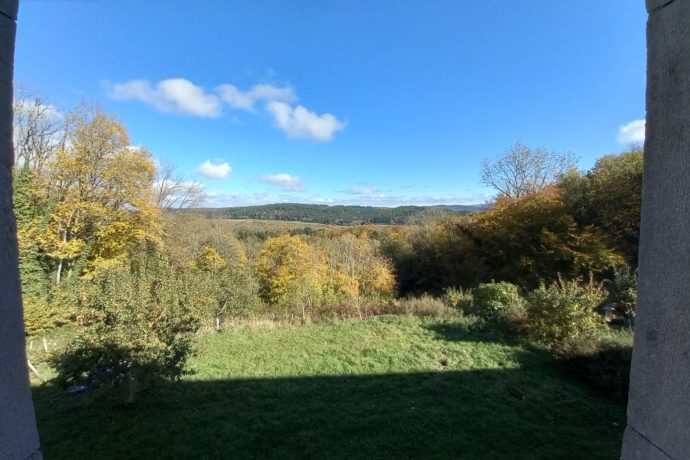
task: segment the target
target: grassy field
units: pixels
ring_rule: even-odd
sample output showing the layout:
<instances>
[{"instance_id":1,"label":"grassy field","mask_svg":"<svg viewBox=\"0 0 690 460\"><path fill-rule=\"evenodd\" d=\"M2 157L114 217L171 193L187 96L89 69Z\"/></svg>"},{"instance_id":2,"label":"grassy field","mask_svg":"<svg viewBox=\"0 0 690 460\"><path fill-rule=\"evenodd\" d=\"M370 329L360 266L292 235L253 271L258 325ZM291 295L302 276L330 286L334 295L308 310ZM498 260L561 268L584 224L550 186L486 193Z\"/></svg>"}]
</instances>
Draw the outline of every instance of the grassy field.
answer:
<instances>
[{"instance_id":1,"label":"grassy field","mask_svg":"<svg viewBox=\"0 0 690 460\"><path fill-rule=\"evenodd\" d=\"M387 316L368 320L258 331L244 330L202 336L198 355L191 363L196 372L177 383L162 383L142 394L134 408L122 409L86 394L70 396L49 384L34 387L34 398L45 459L226 459L244 458L377 459L617 459L625 420L625 409L564 378L545 352L503 343L494 335L467 331L460 320L446 321Z\"/></svg>"}]
</instances>

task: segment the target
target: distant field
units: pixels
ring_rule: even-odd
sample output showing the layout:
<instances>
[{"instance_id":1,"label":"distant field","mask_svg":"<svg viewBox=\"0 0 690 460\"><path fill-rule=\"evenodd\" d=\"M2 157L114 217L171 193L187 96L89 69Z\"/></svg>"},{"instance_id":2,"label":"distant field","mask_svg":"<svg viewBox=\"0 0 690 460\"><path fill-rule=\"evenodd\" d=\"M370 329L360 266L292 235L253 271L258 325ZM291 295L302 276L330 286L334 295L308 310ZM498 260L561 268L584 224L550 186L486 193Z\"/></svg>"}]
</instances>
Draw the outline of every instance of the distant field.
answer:
<instances>
[{"instance_id":1,"label":"distant field","mask_svg":"<svg viewBox=\"0 0 690 460\"><path fill-rule=\"evenodd\" d=\"M290 203L278 203L272 204L253 206L222 208L203 208L187 209L183 211L212 218L248 219L309 222L327 224L347 225L362 224L405 224L427 214L463 214L477 212L484 210L484 205L454 205L420 206L376 207L371 206L325 205Z\"/></svg>"},{"instance_id":2,"label":"distant field","mask_svg":"<svg viewBox=\"0 0 690 460\"><path fill-rule=\"evenodd\" d=\"M307 227L315 229L338 227L334 225L307 222L291 221L264 220L258 219L213 219L217 222L222 222L222 226L230 230L238 230L255 231L258 229L273 231L287 231L295 229L301 229Z\"/></svg>"},{"instance_id":3,"label":"distant field","mask_svg":"<svg viewBox=\"0 0 690 460\"><path fill-rule=\"evenodd\" d=\"M306 228L310 228L315 230L322 229L342 229L347 226L340 225L295 221L264 220L258 219L214 219L214 222L222 222L222 226L230 231L237 231L241 230L251 232L259 230L287 232ZM392 227L406 227L406 224L358 224L358 226L362 226L373 229L389 229Z\"/></svg>"},{"instance_id":4,"label":"distant field","mask_svg":"<svg viewBox=\"0 0 690 460\"><path fill-rule=\"evenodd\" d=\"M368 320L259 331L233 331L202 336L199 355L191 363L197 372L178 383L160 385L144 394L136 407L126 410L114 408L110 402L93 400L89 395L70 396L49 385L34 387L34 398L45 458L152 459L266 459L388 459L618 459L626 409L592 393L587 389L564 378L547 353L501 342L496 336L467 332L461 321L422 320L410 317L386 316Z\"/></svg>"}]
</instances>

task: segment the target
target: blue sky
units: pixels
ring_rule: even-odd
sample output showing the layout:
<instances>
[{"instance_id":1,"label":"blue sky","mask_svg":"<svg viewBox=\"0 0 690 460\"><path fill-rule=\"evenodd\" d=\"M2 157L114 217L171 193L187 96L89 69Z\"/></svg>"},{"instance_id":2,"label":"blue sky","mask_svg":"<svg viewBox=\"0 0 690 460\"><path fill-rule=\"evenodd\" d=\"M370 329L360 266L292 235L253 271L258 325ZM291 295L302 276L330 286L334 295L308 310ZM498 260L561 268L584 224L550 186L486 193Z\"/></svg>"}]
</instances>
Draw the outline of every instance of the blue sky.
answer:
<instances>
[{"instance_id":1,"label":"blue sky","mask_svg":"<svg viewBox=\"0 0 690 460\"><path fill-rule=\"evenodd\" d=\"M201 181L209 195L209 206L289 202L380 205L481 203L493 194L479 182L481 158L499 155L518 140L529 146L572 151L580 158L580 168L589 169L597 157L626 149L628 143L643 140L645 76L645 12L642 0L597 0L387 1L287 1L23 0L20 9L14 79L64 112L82 100L97 103L118 117L128 128L134 145L146 146L158 158L173 163L188 179Z\"/></svg>"}]
</instances>

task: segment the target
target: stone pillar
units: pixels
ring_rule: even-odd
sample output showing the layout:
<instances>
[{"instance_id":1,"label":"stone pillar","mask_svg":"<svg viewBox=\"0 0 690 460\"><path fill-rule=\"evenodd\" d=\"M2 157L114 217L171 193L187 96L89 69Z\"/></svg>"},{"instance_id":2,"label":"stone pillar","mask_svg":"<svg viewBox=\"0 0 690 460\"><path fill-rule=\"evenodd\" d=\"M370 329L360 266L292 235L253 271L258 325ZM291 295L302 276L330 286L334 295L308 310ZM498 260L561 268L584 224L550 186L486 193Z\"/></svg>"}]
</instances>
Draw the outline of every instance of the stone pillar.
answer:
<instances>
[{"instance_id":1,"label":"stone pillar","mask_svg":"<svg viewBox=\"0 0 690 460\"><path fill-rule=\"evenodd\" d=\"M12 206L12 166L14 159L12 136L13 61L18 1L14 0L0 0L0 459L11 460L41 459L39 442L31 397L26 359L21 296L18 267L18 256L15 221Z\"/></svg>"},{"instance_id":2,"label":"stone pillar","mask_svg":"<svg viewBox=\"0 0 690 460\"><path fill-rule=\"evenodd\" d=\"M690 0L647 0L648 20L647 31L648 53L647 90L647 131L645 151L641 231L639 257L639 284L636 327L628 408L628 419L623 448L623 460L690 459Z\"/></svg>"}]
</instances>

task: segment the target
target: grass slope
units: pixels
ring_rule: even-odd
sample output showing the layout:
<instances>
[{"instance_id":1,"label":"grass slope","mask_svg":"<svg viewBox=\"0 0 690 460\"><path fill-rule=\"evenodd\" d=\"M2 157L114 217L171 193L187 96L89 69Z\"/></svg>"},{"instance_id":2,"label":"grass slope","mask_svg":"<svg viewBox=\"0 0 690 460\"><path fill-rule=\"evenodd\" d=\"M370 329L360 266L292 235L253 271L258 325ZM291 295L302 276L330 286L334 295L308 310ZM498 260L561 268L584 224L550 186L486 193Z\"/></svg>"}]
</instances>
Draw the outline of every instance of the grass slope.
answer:
<instances>
[{"instance_id":1,"label":"grass slope","mask_svg":"<svg viewBox=\"0 0 690 460\"><path fill-rule=\"evenodd\" d=\"M460 322L445 322L403 317L380 317L372 320L263 331L234 331L202 337L199 356L191 363L197 372L178 383L160 384L143 395L136 407L124 410L87 395L69 396L49 385L35 387L34 396L45 459L97 458L101 459L158 458L164 459L273 458L351 459L355 458L514 459L618 459L625 414L623 407L598 397L581 386L564 379L546 353L500 342L494 336L467 332Z\"/></svg>"}]
</instances>

